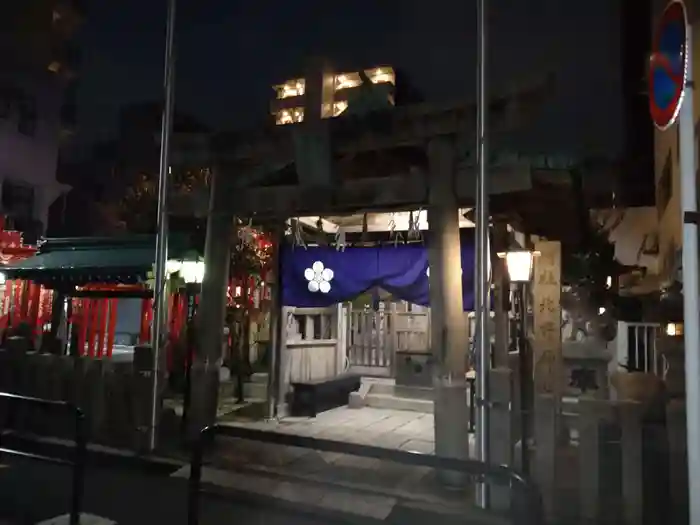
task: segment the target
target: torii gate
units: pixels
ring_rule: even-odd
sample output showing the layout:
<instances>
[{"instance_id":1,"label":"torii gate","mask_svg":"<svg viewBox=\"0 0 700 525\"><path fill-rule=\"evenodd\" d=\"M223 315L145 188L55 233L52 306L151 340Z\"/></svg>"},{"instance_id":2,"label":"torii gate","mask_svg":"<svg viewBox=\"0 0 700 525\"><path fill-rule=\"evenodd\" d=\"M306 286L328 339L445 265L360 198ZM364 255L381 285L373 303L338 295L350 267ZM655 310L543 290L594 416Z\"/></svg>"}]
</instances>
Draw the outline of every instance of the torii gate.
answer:
<instances>
[{"instance_id":1,"label":"torii gate","mask_svg":"<svg viewBox=\"0 0 700 525\"><path fill-rule=\"evenodd\" d=\"M467 458L468 412L459 408L464 404L467 333L462 313L458 209L473 202L476 170L467 153L473 150L477 107L472 103L440 107L424 104L385 111L362 118L352 115L322 121L311 118L297 125L267 127L248 135L222 133L211 136L178 136L175 141L175 163L213 166L209 202L205 212L203 196L194 202L195 213L208 215L205 254L205 271L199 313L199 343L193 364L192 427L193 431L215 420L225 305L225 290L228 277L229 243L221 241L233 238L233 215L281 219L302 214L319 215L364 210L408 209L427 206L432 241L429 251L431 289L432 341L441 386L436 395L436 454L459 458ZM490 135L495 142L524 123L540 108L551 87L547 81L491 102ZM342 166L365 152L389 150L407 147L422 149L426 159L422 165L406 166L406 172L363 178L342 176ZM531 167L523 161L492 168L490 185L493 194L527 190L531 185ZM274 352L270 391L285 391L278 340ZM293 164L296 168L296 181L271 186L266 182Z\"/></svg>"},{"instance_id":2,"label":"torii gate","mask_svg":"<svg viewBox=\"0 0 700 525\"><path fill-rule=\"evenodd\" d=\"M10 326L16 326L20 321L28 319L32 324L38 323L43 325L45 314L50 315L50 294L40 286L33 283L20 280L15 281L9 280L5 281L3 273L3 291L0 315L0 329L4 330ZM37 246L24 244L23 236L20 231L6 229L6 220L5 216L0 216L0 273L3 265L27 258L35 254L37 250Z\"/></svg>"}]
</instances>

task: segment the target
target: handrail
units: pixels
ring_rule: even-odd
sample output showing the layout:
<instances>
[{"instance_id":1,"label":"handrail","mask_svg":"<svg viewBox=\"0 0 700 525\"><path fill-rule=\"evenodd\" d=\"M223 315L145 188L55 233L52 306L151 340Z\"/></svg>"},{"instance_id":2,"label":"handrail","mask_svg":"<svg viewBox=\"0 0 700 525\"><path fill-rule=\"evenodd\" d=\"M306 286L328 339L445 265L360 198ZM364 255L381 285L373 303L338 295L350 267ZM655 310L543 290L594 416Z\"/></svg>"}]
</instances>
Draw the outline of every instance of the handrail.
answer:
<instances>
[{"instance_id":1,"label":"handrail","mask_svg":"<svg viewBox=\"0 0 700 525\"><path fill-rule=\"evenodd\" d=\"M0 392L0 400L5 400L10 404L25 404L43 407L74 414L75 420L75 443L72 461L8 448L0 446L0 454L4 454L57 464L73 466L72 481L72 490L69 521L69 525L79 525L84 493L84 479L87 441L84 423L84 413L79 407L64 401L52 400L4 392ZM14 412L8 408L8 415ZM0 442L3 436L0 432Z\"/></svg>"},{"instance_id":2,"label":"handrail","mask_svg":"<svg viewBox=\"0 0 700 525\"><path fill-rule=\"evenodd\" d=\"M191 458L188 497L188 525L199 525L199 500L205 441L220 434L228 437L329 452L333 452L389 461L402 464L455 471L510 487L512 495L511 515L514 523L525 525L541 525L545 522L542 501L538 490L531 481L510 467L498 465L491 465L475 460L464 460L441 457L430 454L423 454L319 438L288 434L271 431L220 425L216 424L205 428L201 431L199 439L195 442Z\"/></svg>"},{"instance_id":3,"label":"handrail","mask_svg":"<svg viewBox=\"0 0 700 525\"><path fill-rule=\"evenodd\" d=\"M476 427L476 378L467 377L467 382L469 385L469 404L468 408L469 420L469 432L474 434Z\"/></svg>"}]
</instances>

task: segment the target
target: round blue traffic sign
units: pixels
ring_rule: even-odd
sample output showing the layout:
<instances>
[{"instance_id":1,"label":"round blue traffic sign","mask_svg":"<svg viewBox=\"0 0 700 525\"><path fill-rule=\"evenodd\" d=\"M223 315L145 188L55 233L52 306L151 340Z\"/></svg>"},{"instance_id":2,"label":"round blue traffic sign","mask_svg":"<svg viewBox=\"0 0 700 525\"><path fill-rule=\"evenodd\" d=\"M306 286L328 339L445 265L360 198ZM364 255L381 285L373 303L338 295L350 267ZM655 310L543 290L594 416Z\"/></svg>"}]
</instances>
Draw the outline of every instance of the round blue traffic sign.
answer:
<instances>
[{"instance_id":1,"label":"round blue traffic sign","mask_svg":"<svg viewBox=\"0 0 700 525\"><path fill-rule=\"evenodd\" d=\"M687 18L685 6L681 1L675 0L666 7L656 31L650 62L649 80L650 86L649 100L652 119L659 130L666 130L676 121L682 104L687 78Z\"/></svg>"}]
</instances>

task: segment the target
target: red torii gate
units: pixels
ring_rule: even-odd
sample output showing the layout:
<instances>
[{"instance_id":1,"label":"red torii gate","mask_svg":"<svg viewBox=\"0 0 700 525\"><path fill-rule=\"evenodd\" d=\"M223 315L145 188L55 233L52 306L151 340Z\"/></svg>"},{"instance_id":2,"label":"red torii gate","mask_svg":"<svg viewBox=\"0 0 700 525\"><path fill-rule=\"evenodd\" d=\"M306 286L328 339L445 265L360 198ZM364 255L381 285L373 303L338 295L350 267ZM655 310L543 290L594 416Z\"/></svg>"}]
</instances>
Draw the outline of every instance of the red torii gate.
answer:
<instances>
[{"instance_id":1,"label":"red torii gate","mask_svg":"<svg viewBox=\"0 0 700 525\"><path fill-rule=\"evenodd\" d=\"M21 280L11 280L3 281L4 286L1 311L0 312L0 330L5 330L11 326L17 326L22 322L28 322L33 329L38 323L42 326L47 314L50 320L50 291L34 283ZM24 244L22 233L15 230L6 230L6 217L0 217L0 265L4 265L33 256L37 250L36 246Z\"/></svg>"},{"instance_id":2,"label":"red torii gate","mask_svg":"<svg viewBox=\"0 0 700 525\"><path fill-rule=\"evenodd\" d=\"M66 294L70 299L65 312L66 332L61 339L76 346L76 355L94 358L111 357L115 342L119 296L141 297L140 327L137 342L141 344L149 342L152 322L152 294L145 283L109 283L89 282L75 288L74 292ZM4 292L0 306L0 332L3 338L21 325L28 325L35 348L41 349L44 336L51 332L55 337L59 329L51 324L63 322L58 312L52 312L53 308L64 308L63 304L57 304L57 292L40 278L35 283L30 277L7 280L4 284ZM260 283L253 276L243 275L228 281L228 302L230 306L246 306L257 310L270 292L266 289L264 275ZM24 244L22 232L5 229L5 219L0 216L0 275L3 265L10 265L42 253L37 246ZM178 340L188 320L188 295L177 289L169 297L168 317L170 342ZM269 241L262 236L256 236L255 240L260 247L269 247ZM198 292L191 299L198 303Z\"/></svg>"}]
</instances>

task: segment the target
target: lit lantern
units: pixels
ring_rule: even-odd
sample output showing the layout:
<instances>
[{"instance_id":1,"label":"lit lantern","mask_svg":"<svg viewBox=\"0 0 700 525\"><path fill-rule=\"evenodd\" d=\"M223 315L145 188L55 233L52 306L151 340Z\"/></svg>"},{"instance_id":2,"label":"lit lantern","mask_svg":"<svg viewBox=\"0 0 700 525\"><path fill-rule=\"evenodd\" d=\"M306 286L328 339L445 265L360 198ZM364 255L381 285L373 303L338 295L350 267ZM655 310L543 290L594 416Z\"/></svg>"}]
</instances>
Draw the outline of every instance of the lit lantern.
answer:
<instances>
[{"instance_id":1,"label":"lit lantern","mask_svg":"<svg viewBox=\"0 0 700 525\"><path fill-rule=\"evenodd\" d=\"M510 281L516 283L526 283L531 282L534 264L534 257L540 253L527 250L514 250L509 252L499 253L498 256L505 259L508 273Z\"/></svg>"}]
</instances>

